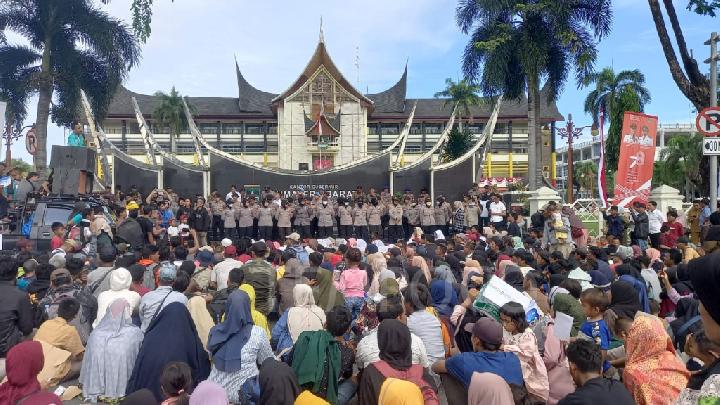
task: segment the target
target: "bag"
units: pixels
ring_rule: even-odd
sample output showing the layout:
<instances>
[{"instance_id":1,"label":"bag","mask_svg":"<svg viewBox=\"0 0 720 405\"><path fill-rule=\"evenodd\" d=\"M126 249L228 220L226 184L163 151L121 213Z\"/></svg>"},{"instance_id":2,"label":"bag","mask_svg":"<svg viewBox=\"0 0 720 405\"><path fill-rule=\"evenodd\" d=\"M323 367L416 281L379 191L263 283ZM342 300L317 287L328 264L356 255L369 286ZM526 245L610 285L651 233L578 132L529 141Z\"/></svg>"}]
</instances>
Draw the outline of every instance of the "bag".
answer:
<instances>
[{"instance_id":1,"label":"bag","mask_svg":"<svg viewBox=\"0 0 720 405\"><path fill-rule=\"evenodd\" d=\"M577 227L572 227L571 225L571 234L572 238L579 238L583 236L584 235L583 228Z\"/></svg>"},{"instance_id":2,"label":"bag","mask_svg":"<svg viewBox=\"0 0 720 405\"><path fill-rule=\"evenodd\" d=\"M117 227L116 236L119 242L126 243L130 245L135 250L140 250L144 245L143 233L142 228L136 220L132 218L128 218Z\"/></svg>"},{"instance_id":3,"label":"bag","mask_svg":"<svg viewBox=\"0 0 720 405\"><path fill-rule=\"evenodd\" d=\"M109 234L105 230L101 230L99 235L96 237L97 251L100 252L104 248L111 247L117 252L115 245L112 239Z\"/></svg>"}]
</instances>

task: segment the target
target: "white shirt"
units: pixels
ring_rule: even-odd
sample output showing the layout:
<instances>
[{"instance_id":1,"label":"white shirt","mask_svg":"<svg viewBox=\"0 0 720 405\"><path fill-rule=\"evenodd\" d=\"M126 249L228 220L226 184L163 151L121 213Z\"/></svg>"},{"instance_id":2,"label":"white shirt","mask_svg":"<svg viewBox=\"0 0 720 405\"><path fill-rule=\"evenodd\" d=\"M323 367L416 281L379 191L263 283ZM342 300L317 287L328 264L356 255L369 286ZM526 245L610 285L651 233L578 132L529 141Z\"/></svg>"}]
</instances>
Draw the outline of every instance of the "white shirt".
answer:
<instances>
[{"instance_id":1,"label":"white shirt","mask_svg":"<svg viewBox=\"0 0 720 405\"><path fill-rule=\"evenodd\" d=\"M480 208L481 206L482 211L480 215L481 218L487 218L489 215L489 213L487 209L487 201L480 200L479 203Z\"/></svg>"},{"instance_id":2,"label":"white shirt","mask_svg":"<svg viewBox=\"0 0 720 405\"><path fill-rule=\"evenodd\" d=\"M226 258L221 262L214 266L210 274L210 281L217 283L217 291L227 288L227 281L230 273L233 269L241 267L243 263L235 259L230 258Z\"/></svg>"},{"instance_id":3,"label":"white shirt","mask_svg":"<svg viewBox=\"0 0 720 405\"><path fill-rule=\"evenodd\" d=\"M407 325L411 332L415 334L421 339L425 346L429 360L431 364L439 360L445 360L445 348L442 335L440 320L425 310L420 310L412 313L407 319Z\"/></svg>"},{"instance_id":4,"label":"white shirt","mask_svg":"<svg viewBox=\"0 0 720 405\"><path fill-rule=\"evenodd\" d=\"M179 236L179 228L176 226L171 226L167 228L167 232L169 237L175 237Z\"/></svg>"},{"instance_id":5,"label":"white shirt","mask_svg":"<svg viewBox=\"0 0 720 405\"><path fill-rule=\"evenodd\" d=\"M501 222L503 219L503 212L506 211L506 205L502 201L496 202L491 202L489 206L491 216L490 218L491 222Z\"/></svg>"},{"instance_id":6,"label":"white shirt","mask_svg":"<svg viewBox=\"0 0 720 405\"><path fill-rule=\"evenodd\" d=\"M363 369L372 363L380 360L379 355L379 350L377 334L377 328L371 331L358 343L356 351L356 364L359 369ZM432 364L428 359L424 343L419 337L411 333L412 364L419 364L423 367L430 367Z\"/></svg>"},{"instance_id":7,"label":"white shirt","mask_svg":"<svg viewBox=\"0 0 720 405\"><path fill-rule=\"evenodd\" d=\"M238 201L242 202L241 201L241 197L240 193L230 191L232 192L227 193L225 199L225 201L232 200L233 195L237 196Z\"/></svg>"},{"instance_id":8,"label":"white shirt","mask_svg":"<svg viewBox=\"0 0 720 405\"><path fill-rule=\"evenodd\" d=\"M666 221L665 216L660 210L656 209L652 211L648 210L647 213L649 224L649 234L656 234L662 232L660 231L662 224Z\"/></svg>"}]
</instances>

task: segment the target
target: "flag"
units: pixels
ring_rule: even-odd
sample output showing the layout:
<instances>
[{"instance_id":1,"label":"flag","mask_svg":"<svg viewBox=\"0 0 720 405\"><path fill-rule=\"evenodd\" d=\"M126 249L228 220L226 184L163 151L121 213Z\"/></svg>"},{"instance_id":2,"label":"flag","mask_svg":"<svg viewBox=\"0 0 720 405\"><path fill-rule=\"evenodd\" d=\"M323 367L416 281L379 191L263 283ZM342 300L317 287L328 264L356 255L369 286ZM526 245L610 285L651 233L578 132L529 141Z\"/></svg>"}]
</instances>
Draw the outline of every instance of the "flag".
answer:
<instances>
[{"instance_id":1,"label":"flag","mask_svg":"<svg viewBox=\"0 0 720 405\"><path fill-rule=\"evenodd\" d=\"M599 197L602 204L602 208L607 208L608 204L607 198L606 185L605 151L603 123L604 119L604 109L602 106L599 115L599 125L600 147L600 155L598 171L598 187Z\"/></svg>"}]
</instances>

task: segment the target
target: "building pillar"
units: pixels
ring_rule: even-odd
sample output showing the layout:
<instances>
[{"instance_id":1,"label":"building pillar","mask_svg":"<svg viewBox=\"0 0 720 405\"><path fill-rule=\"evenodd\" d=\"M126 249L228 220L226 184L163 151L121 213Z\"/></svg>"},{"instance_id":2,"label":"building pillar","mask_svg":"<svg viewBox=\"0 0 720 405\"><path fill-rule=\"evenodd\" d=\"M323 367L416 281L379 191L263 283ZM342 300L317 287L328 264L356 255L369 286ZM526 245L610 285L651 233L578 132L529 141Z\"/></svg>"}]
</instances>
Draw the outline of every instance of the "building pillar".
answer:
<instances>
[{"instance_id":1,"label":"building pillar","mask_svg":"<svg viewBox=\"0 0 720 405\"><path fill-rule=\"evenodd\" d=\"M244 121L241 121L241 137L240 141L241 153L244 154L246 149L245 148L244 135L246 130Z\"/></svg>"},{"instance_id":2,"label":"building pillar","mask_svg":"<svg viewBox=\"0 0 720 405\"><path fill-rule=\"evenodd\" d=\"M425 151L426 143L426 133L424 125L424 121L422 124L421 149L421 153Z\"/></svg>"},{"instance_id":3,"label":"building pillar","mask_svg":"<svg viewBox=\"0 0 720 405\"><path fill-rule=\"evenodd\" d=\"M263 121L263 147L265 152L267 153L268 149L268 125L267 121Z\"/></svg>"},{"instance_id":4,"label":"building pillar","mask_svg":"<svg viewBox=\"0 0 720 405\"><path fill-rule=\"evenodd\" d=\"M551 201L560 201L560 197L558 193L554 190L548 187L542 187L538 189L530 192L530 197L528 198L529 204L529 211L531 215L535 213L544 206Z\"/></svg>"},{"instance_id":5,"label":"building pillar","mask_svg":"<svg viewBox=\"0 0 720 405\"><path fill-rule=\"evenodd\" d=\"M507 125L508 131L508 143L509 147L508 152L508 177L513 179L513 143L512 134L513 130L512 121L510 120Z\"/></svg>"},{"instance_id":6,"label":"building pillar","mask_svg":"<svg viewBox=\"0 0 720 405\"><path fill-rule=\"evenodd\" d=\"M127 121L122 119L121 124L121 141L123 151L127 153Z\"/></svg>"},{"instance_id":7,"label":"building pillar","mask_svg":"<svg viewBox=\"0 0 720 405\"><path fill-rule=\"evenodd\" d=\"M652 190L651 189L650 200L657 201L657 209L663 212L668 212L669 208L673 208L680 212L683 207L683 197L677 189L666 185L662 185Z\"/></svg>"}]
</instances>

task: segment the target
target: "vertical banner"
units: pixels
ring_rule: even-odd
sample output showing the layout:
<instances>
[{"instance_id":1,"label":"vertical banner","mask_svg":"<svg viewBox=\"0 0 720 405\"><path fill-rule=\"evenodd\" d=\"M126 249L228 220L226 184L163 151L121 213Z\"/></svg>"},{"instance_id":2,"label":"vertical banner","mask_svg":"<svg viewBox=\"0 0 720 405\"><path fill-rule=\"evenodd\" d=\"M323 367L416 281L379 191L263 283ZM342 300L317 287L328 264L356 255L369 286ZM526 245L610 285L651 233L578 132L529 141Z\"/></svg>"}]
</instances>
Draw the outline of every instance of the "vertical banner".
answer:
<instances>
[{"instance_id":1,"label":"vertical banner","mask_svg":"<svg viewBox=\"0 0 720 405\"><path fill-rule=\"evenodd\" d=\"M658 117L632 112L625 112L621 136L620 151L613 203L623 207L635 199L647 201L651 190L651 184L653 173L656 143Z\"/></svg>"}]
</instances>

